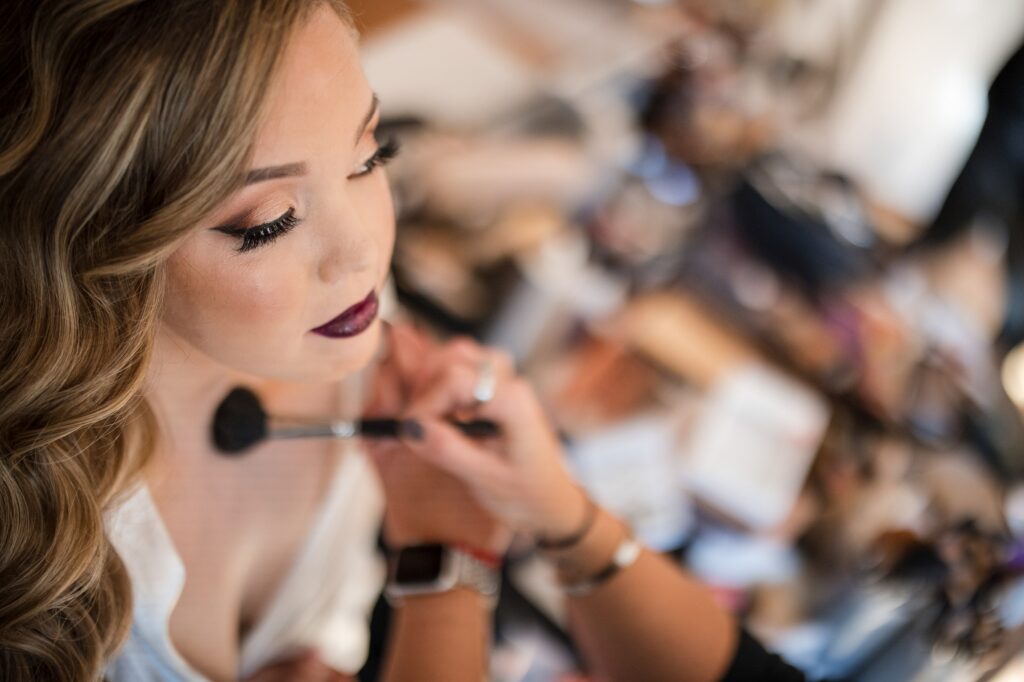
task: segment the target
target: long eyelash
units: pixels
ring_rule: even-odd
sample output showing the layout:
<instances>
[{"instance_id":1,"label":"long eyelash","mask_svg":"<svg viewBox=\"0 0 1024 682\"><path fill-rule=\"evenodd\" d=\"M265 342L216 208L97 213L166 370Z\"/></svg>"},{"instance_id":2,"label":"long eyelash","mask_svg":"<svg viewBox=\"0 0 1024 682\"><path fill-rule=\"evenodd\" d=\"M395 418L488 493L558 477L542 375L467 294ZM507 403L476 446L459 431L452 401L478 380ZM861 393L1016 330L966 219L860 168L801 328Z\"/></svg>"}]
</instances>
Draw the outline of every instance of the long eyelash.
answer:
<instances>
[{"instance_id":1,"label":"long eyelash","mask_svg":"<svg viewBox=\"0 0 1024 682\"><path fill-rule=\"evenodd\" d=\"M360 177L371 174L377 167L386 164L397 156L401 150L401 146L396 137L390 137L381 143L377 150L365 164L366 170L356 175L356 177Z\"/></svg>"},{"instance_id":2,"label":"long eyelash","mask_svg":"<svg viewBox=\"0 0 1024 682\"><path fill-rule=\"evenodd\" d=\"M224 232L238 238L242 241L236 251L240 253L246 252L269 243L286 233L296 226L301 221L295 215L295 208L289 208L287 212L278 218L270 222L249 228L220 228Z\"/></svg>"}]
</instances>

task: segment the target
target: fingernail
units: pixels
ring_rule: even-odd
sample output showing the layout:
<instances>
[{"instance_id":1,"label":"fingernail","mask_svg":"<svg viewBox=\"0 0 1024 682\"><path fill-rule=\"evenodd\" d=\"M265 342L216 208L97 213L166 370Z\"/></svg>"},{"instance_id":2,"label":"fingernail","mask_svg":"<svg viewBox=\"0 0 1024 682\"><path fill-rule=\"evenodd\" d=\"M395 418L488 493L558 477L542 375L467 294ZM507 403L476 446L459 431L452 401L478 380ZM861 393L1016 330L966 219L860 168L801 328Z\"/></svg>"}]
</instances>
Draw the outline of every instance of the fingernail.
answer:
<instances>
[{"instance_id":1,"label":"fingernail","mask_svg":"<svg viewBox=\"0 0 1024 682\"><path fill-rule=\"evenodd\" d=\"M400 435L405 438L416 441L420 441L424 440L425 433L423 427L418 421L409 419L401 422Z\"/></svg>"}]
</instances>

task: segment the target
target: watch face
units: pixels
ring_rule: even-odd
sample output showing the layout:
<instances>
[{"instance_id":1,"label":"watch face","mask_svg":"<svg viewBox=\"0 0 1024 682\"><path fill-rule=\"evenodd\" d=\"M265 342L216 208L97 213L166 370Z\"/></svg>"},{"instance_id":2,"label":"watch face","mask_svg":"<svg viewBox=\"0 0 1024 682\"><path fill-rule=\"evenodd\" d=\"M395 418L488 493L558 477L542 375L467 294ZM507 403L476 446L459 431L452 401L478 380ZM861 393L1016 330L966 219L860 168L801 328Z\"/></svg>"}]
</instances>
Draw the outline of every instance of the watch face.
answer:
<instances>
[{"instance_id":1,"label":"watch face","mask_svg":"<svg viewBox=\"0 0 1024 682\"><path fill-rule=\"evenodd\" d=\"M442 570L444 558L444 548L439 545L424 545L403 548L398 554L394 570L394 581L399 584L429 583L438 579Z\"/></svg>"}]
</instances>

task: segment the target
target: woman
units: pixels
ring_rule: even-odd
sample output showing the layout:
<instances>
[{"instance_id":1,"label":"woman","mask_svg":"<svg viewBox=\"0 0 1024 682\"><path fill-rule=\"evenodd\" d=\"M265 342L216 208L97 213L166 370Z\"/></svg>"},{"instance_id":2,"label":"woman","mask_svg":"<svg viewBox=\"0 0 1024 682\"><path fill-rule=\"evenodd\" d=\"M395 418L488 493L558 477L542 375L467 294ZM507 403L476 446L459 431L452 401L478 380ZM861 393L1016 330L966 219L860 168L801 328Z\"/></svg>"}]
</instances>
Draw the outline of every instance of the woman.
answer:
<instances>
[{"instance_id":1,"label":"woman","mask_svg":"<svg viewBox=\"0 0 1024 682\"><path fill-rule=\"evenodd\" d=\"M373 473L326 442L271 444L240 461L217 456L206 437L211 413L228 389L241 382L255 389L271 407L322 415L337 409L336 383L366 365L379 342L379 324L328 323L378 290L387 273L395 229L387 184L378 167L388 154L373 137L380 112L358 65L355 40L341 4L290 0L226 1L26 0L5 4L0 142L0 254L0 534L0 680L92 680L106 668L113 679L235 679L322 637L338 643L325 654L333 667L354 673L364 656L366 613L376 596L380 576L372 559L379 503L368 483ZM298 566L304 542L318 526L345 540L333 551L340 561L315 599L300 588L318 564Z\"/></svg>"},{"instance_id":2,"label":"woman","mask_svg":"<svg viewBox=\"0 0 1024 682\"><path fill-rule=\"evenodd\" d=\"M315 0L15 0L5 7L0 114L0 533L0 680L191 679L338 680L352 676L365 656L367 615L382 577L371 552L382 502L370 467L330 442L269 442L238 461L218 456L207 439L209 417L227 390L240 383L255 389L271 412L323 414L341 409L337 385L369 364L381 340L375 299L388 272L395 227L386 180L379 167L395 151L373 137L380 110L359 65L354 33L341 3ZM567 581L588 576L620 542L621 528L604 514L588 514L581 534L584 501L561 466L559 452L532 395L501 357L465 342L438 349L400 329L377 387L376 410L417 415L404 442L375 447L374 456L389 504L385 536L396 549L427 540L500 555L512 528L563 541L560 559ZM654 678L681 664L693 679L715 679L736 649L731 622L702 591L652 554L643 551L633 565L576 605L582 645L605 670ZM472 588L403 597L389 645L387 679L480 679L486 659L487 611ZM494 400L470 406L502 423L508 438L484 451L446 429L441 418L465 403L468 378L489 362L495 367ZM631 631L601 623L637 588L644 616ZM646 582L681 602L674 616L651 608ZM608 636L625 638L615 653L600 654ZM700 612L697 629L678 614Z\"/></svg>"}]
</instances>

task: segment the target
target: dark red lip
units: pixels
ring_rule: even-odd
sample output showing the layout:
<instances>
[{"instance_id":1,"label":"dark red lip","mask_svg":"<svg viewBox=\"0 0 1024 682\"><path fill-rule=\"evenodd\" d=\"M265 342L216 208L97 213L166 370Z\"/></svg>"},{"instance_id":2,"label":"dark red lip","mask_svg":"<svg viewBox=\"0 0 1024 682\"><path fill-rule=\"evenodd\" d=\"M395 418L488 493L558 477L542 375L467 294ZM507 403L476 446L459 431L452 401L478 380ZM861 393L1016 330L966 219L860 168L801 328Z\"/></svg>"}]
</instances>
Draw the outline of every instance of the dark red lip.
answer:
<instances>
[{"instance_id":1,"label":"dark red lip","mask_svg":"<svg viewBox=\"0 0 1024 682\"><path fill-rule=\"evenodd\" d=\"M325 324L310 331L331 338L345 338L357 335L366 330L377 316L378 308L378 301L376 293L372 291L365 299L346 310L338 316Z\"/></svg>"}]
</instances>

